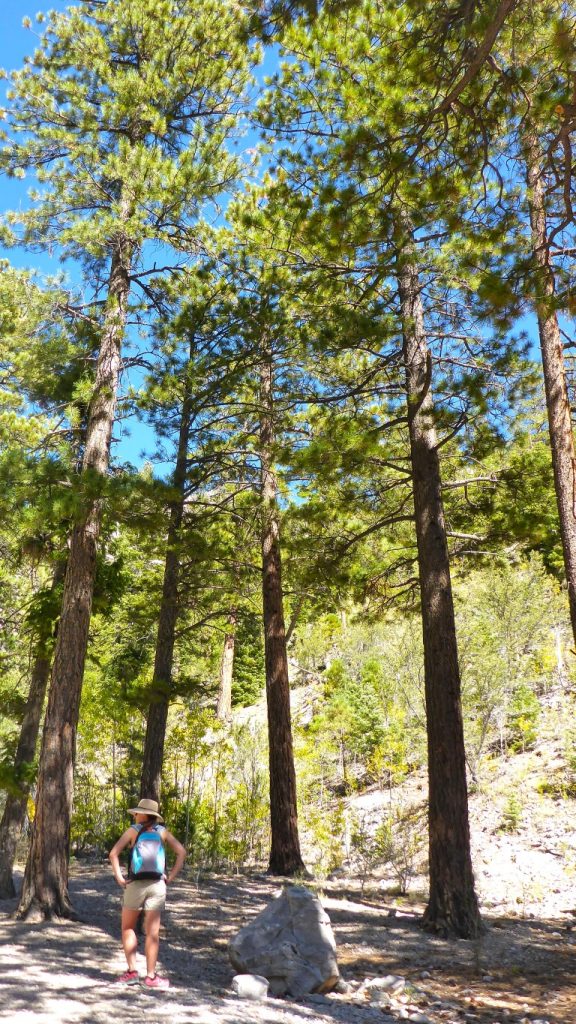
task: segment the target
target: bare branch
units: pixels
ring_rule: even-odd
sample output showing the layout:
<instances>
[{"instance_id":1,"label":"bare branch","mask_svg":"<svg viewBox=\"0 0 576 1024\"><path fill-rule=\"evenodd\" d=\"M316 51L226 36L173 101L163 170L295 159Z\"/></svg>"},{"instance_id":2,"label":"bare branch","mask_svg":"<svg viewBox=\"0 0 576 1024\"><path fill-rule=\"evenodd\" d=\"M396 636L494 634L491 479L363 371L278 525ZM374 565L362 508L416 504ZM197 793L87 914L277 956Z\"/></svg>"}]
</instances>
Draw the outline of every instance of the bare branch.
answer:
<instances>
[{"instance_id":1,"label":"bare branch","mask_svg":"<svg viewBox=\"0 0 576 1024\"><path fill-rule=\"evenodd\" d=\"M498 483L498 478L495 476L478 476L478 477L466 479L458 481L454 481L442 484L442 488L445 489L466 488L469 484L482 482L493 483Z\"/></svg>"}]
</instances>

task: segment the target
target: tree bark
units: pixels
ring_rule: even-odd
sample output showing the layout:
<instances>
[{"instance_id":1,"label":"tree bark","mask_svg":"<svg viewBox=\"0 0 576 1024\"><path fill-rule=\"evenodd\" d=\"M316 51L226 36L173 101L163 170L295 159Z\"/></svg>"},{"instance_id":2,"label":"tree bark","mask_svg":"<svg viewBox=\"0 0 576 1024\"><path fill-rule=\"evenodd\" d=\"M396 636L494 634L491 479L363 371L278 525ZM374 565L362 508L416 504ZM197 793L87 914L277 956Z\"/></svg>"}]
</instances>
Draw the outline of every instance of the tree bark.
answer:
<instances>
[{"instance_id":1,"label":"tree bark","mask_svg":"<svg viewBox=\"0 0 576 1024\"><path fill-rule=\"evenodd\" d=\"M52 643L57 631L48 621L37 638L29 692L14 762L15 770L34 761L47 686L50 674ZM17 846L25 820L30 790L30 783L22 782L19 792L9 792L0 824L0 899L13 898L16 894L13 878L13 871ZM51 587L52 592L58 587L64 578L66 561L56 562Z\"/></svg>"},{"instance_id":2,"label":"tree bark","mask_svg":"<svg viewBox=\"0 0 576 1024\"><path fill-rule=\"evenodd\" d=\"M152 687L153 696L148 710L140 790L140 797L160 800L162 770L166 731L172 684L173 663L176 628L179 612L180 534L184 510L188 449L192 410L192 401L189 386L187 382L181 413L177 454L172 483L176 496L170 504L168 531L162 594L158 626Z\"/></svg>"},{"instance_id":3,"label":"tree bark","mask_svg":"<svg viewBox=\"0 0 576 1024\"><path fill-rule=\"evenodd\" d=\"M555 487L573 636L576 645L576 463L569 396L561 335L555 305L555 276L549 253L545 192L543 183L542 156L537 136L529 130L524 137L524 146L535 278L535 290L533 301L538 323Z\"/></svg>"},{"instance_id":4,"label":"tree bark","mask_svg":"<svg viewBox=\"0 0 576 1024\"><path fill-rule=\"evenodd\" d=\"M478 935L482 927L475 890L471 859L465 753L461 704L461 692L454 610L441 488L441 478L431 385L431 360L427 345L416 252L409 219L401 212L397 221L397 269L403 336L403 357L405 369L423 631L428 754L429 796L429 850L430 894L424 917L424 925L432 930L468 938Z\"/></svg>"},{"instance_id":5,"label":"tree bark","mask_svg":"<svg viewBox=\"0 0 576 1024\"><path fill-rule=\"evenodd\" d=\"M270 873L289 876L305 870L300 850L297 816L297 799L291 721L290 696L281 575L280 533L277 500L277 484L273 468L272 452L274 437L272 353L268 348L261 363L260 377L261 385L260 455L261 463L263 615L265 647L265 666L268 722L271 847L268 869Z\"/></svg>"},{"instance_id":6,"label":"tree bark","mask_svg":"<svg viewBox=\"0 0 576 1024\"><path fill-rule=\"evenodd\" d=\"M228 628L225 635L220 671L220 676L217 709L216 713L219 721L230 722L232 715L232 686L236 631L238 616L237 611L233 608L228 618Z\"/></svg>"},{"instance_id":7,"label":"tree bark","mask_svg":"<svg viewBox=\"0 0 576 1024\"><path fill-rule=\"evenodd\" d=\"M34 827L17 916L44 919L74 916L68 893L68 868L77 726L90 621L102 503L99 493L101 481L108 469L121 357L121 345L125 326L130 285L129 275L134 246L121 234L114 243L108 289L108 300L92 398L88 412L86 442L81 471L81 483L84 487L86 512L72 531L59 626L41 747Z\"/></svg>"}]
</instances>

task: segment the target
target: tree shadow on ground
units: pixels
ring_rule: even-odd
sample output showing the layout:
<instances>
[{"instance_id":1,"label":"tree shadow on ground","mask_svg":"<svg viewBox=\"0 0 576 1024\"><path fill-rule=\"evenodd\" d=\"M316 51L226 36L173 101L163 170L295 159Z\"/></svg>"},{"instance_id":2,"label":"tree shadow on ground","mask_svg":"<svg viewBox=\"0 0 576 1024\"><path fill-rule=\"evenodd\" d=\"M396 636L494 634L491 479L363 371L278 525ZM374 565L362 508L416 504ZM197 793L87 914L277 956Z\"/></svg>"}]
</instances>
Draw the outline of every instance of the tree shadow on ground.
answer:
<instances>
[{"instance_id":1,"label":"tree shadow on ground","mask_svg":"<svg viewBox=\"0 0 576 1024\"><path fill-rule=\"evenodd\" d=\"M433 1019L491 1024L497 1021L544 1020L552 1024L565 1024L576 1019L576 997L573 968L575 944L566 922L486 915L487 933L477 941L447 939L423 931L419 925L422 904L406 902L401 906L384 893L367 893L333 884L320 894L331 920L337 942L338 959L343 977L354 986L365 979L390 974L400 975L429 998L422 1010ZM121 892L106 866L82 864L71 871L70 894L81 921L32 925L12 921L3 931L4 950L0 960L0 988L4 1005L23 1013L53 1013L66 1020L73 1002L86 1004L86 1021L112 1020L116 1017L89 1016L89 1007L101 1000L102 985L108 985L107 999L126 1020L152 997L149 993L117 990L109 994L113 959L121 970L120 933ZM180 879L170 890L159 956L175 987L170 1004L173 1024L180 1019L211 1021L210 1013L196 1017L203 997L212 1007L218 999L218 1022L249 1021L249 1004L228 1003L233 972L227 953L228 940L281 890L281 880L261 876L218 876L213 874ZM281 1021L282 1006L288 1007L295 1020L346 1020L342 996L331 1004L269 1002L262 1020ZM51 990L50 969L45 962L48 948L50 962L58 965L57 991ZM0 904L4 922L16 902ZM179 1010L178 991L185 993L185 1003Z\"/></svg>"},{"instance_id":2,"label":"tree shadow on ground","mask_svg":"<svg viewBox=\"0 0 576 1024\"><path fill-rule=\"evenodd\" d=\"M415 985L448 1004L461 1018L491 1024L496 1020L535 1020L558 1024L576 1021L576 991L573 966L576 943L569 920L551 920L484 914L485 932L479 939L469 941L443 937L424 931L421 926L424 900L405 901L406 909L394 906L395 900L372 893L364 897L356 891L339 887L324 898L338 942L339 962L345 977L358 979L391 973L405 976Z\"/></svg>"}]
</instances>

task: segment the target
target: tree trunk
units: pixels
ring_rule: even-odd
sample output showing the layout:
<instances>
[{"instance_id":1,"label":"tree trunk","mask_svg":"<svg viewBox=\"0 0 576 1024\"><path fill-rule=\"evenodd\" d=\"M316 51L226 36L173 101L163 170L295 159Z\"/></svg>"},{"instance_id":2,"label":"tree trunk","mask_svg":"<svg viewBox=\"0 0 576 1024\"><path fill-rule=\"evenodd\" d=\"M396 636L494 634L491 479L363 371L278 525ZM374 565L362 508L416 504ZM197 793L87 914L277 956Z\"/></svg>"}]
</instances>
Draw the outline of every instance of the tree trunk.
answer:
<instances>
[{"instance_id":1,"label":"tree trunk","mask_svg":"<svg viewBox=\"0 0 576 1024\"><path fill-rule=\"evenodd\" d=\"M293 753L288 668L283 607L279 521L277 502L277 486L272 463L272 449L274 440L272 358L268 350L261 364L261 406L260 441L262 520L263 620L265 644L265 666L268 722L271 837L271 849L268 869L270 873L289 876L304 870L298 836L296 781Z\"/></svg>"},{"instance_id":2,"label":"tree trunk","mask_svg":"<svg viewBox=\"0 0 576 1024\"><path fill-rule=\"evenodd\" d=\"M92 399L88 412L86 439L80 482L85 491L86 511L72 532L40 758L35 819L18 916L42 919L73 916L68 890L68 868L77 726L91 612L102 501L98 494L101 480L107 473L119 375L121 346L125 325L130 284L129 276L133 247L125 237L117 238L111 262L107 307Z\"/></svg>"},{"instance_id":3,"label":"tree trunk","mask_svg":"<svg viewBox=\"0 0 576 1024\"><path fill-rule=\"evenodd\" d=\"M188 449L192 410L192 402L188 384L181 413L177 454L172 483L177 495L171 503L162 594L158 626L152 687L152 699L148 710L140 790L141 797L155 800L159 802L166 730L172 683L173 662L176 627L179 613L180 533L184 510Z\"/></svg>"},{"instance_id":4,"label":"tree trunk","mask_svg":"<svg viewBox=\"0 0 576 1024\"><path fill-rule=\"evenodd\" d=\"M35 644L35 654L31 677L31 682L14 762L15 770L34 761L47 686L50 674L52 642L56 632L51 622L44 624ZM13 869L18 841L25 821L30 789L30 782L21 782L19 792L8 793L0 827L0 899L13 898L16 894L13 879ZM56 563L51 588L53 593L64 578L66 564L65 560Z\"/></svg>"},{"instance_id":5,"label":"tree trunk","mask_svg":"<svg viewBox=\"0 0 576 1024\"><path fill-rule=\"evenodd\" d=\"M474 885L470 847L465 753L455 621L441 489L441 478L431 388L431 360L426 339L415 248L409 219L400 213L397 228L397 268L403 335L403 356L405 367L423 632L428 751L430 896L424 919L425 926L433 930L469 938L478 935L482 927Z\"/></svg>"},{"instance_id":6,"label":"tree trunk","mask_svg":"<svg viewBox=\"0 0 576 1024\"><path fill-rule=\"evenodd\" d=\"M561 335L555 305L555 278L549 251L545 197L540 146L535 134L528 132L524 138L533 257L535 272L535 291L533 302L537 317L542 360L556 496L558 510L572 630L576 645L576 466L570 406Z\"/></svg>"},{"instance_id":7,"label":"tree trunk","mask_svg":"<svg viewBox=\"0 0 576 1024\"><path fill-rule=\"evenodd\" d=\"M232 715L232 686L236 631L238 615L235 609L230 612L228 620L228 627L225 637L220 670L220 677L216 717L223 722L230 722Z\"/></svg>"}]
</instances>

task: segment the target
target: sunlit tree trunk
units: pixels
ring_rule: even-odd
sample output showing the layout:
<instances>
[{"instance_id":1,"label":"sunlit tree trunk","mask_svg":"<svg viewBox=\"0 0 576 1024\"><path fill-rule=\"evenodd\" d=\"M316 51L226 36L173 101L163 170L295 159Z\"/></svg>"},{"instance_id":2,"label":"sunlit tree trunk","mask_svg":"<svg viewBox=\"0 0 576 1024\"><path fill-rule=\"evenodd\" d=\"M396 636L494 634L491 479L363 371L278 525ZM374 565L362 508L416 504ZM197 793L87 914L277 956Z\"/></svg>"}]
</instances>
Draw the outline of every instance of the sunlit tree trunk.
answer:
<instances>
[{"instance_id":1,"label":"sunlit tree trunk","mask_svg":"<svg viewBox=\"0 0 576 1024\"><path fill-rule=\"evenodd\" d=\"M408 218L400 212L397 222L397 269L403 336L403 355L405 371L423 631L428 754L429 798L429 851L430 895L423 922L430 929L469 938L477 935L482 927L475 890L471 859L465 753L461 703L461 694L454 610L441 489L441 478L431 385L431 358L427 345L416 251Z\"/></svg>"},{"instance_id":2,"label":"sunlit tree trunk","mask_svg":"<svg viewBox=\"0 0 576 1024\"><path fill-rule=\"evenodd\" d=\"M232 687L236 632L238 616L236 610L232 610L228 618L227 629L225 635L221 663L216 717L223 722L230 722L232 715Z\"/></svg>"},{"instance_id":3,"label":"sunlit tree trunk","mask_svg":"<svg viewBox=\"0 0 576 1024\"><path fill-rule=\"evenodd\" d=\"M534 278L535 290L533 301L538 323L555 487L573 636L576 644L576 463L570 406L561 334L555 306L555 277L549 250L545 194L540 147L535 133L527 132L524 139L533 257L535 272Z\"/></svg>"}]
</instances>

